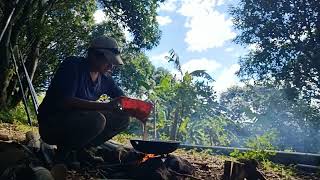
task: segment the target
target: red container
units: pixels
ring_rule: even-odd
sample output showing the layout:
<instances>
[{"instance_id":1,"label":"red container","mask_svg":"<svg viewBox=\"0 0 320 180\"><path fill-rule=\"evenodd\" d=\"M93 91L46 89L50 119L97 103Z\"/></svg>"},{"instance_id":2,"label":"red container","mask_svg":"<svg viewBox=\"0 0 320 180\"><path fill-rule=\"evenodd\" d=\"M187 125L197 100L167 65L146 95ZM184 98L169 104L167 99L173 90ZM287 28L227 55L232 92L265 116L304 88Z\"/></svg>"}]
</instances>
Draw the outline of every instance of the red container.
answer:
<instances>
[{"instance_id":1,"label":"red container","mask_svg":"<svg viewBox=\"0 0 320 180\"><path fill-rule=\"evenodd\" d=\"M149 116L153 108L153 104L141 100L125 97L120 97L120 103L123 110L127 112L132 116L144 122L146 121L146 120Z\"/></svg>"}]
</instances>

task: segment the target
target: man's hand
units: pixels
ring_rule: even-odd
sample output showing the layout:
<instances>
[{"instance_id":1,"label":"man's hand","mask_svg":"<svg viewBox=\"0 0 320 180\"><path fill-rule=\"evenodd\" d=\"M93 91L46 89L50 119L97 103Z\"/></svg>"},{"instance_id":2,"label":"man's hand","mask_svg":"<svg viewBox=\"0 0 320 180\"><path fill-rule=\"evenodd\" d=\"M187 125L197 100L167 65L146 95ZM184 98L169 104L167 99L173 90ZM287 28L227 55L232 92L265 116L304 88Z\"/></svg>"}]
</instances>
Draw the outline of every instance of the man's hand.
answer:
<instances>
[{"instance_id":1,"label":"man's hand","mask_svg":"<svg viewBox=\"0 0 320 180\"><path fill-rule=\"evenodd\" d=\"M118 98L115 98L110 101L111 102L106 103L106 110L111 111L120 111L122 110L119 96Z\"/></svg>"}]
</instances>

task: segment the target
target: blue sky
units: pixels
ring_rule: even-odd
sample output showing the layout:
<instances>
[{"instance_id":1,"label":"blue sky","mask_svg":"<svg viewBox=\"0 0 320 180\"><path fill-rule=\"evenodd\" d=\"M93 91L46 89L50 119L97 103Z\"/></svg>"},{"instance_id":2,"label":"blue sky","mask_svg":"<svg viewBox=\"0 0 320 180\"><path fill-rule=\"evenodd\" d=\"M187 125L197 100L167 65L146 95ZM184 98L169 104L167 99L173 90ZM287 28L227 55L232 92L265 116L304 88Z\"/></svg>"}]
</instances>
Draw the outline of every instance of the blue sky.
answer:
<instances>
[{"instance_id":1,"label":"blue sky","mask_svg":"<svg viewBox=\"0 0 320 180\"><path fill-rule=\"evenodd\" d=\"M234 0L168 0L158 8L158 15L157 19L160 25L162 36L159 45L150 51L145 52L156 67L163 67L175 73L173 65L166 62L165 57L170 49L174 49L180 57L183 71L206 70L215 80L214 86L218 94L226 90L227 88L240 83L234 73L239 69L238 58L246 53L246 49L232 42L232 39L236 36L236 32L233 28L232 20L227 11L229 6L237 2ZM95 14L96 22L102 21L103 17L103 12L97 11Z\"/></svg>"}]
</instances>

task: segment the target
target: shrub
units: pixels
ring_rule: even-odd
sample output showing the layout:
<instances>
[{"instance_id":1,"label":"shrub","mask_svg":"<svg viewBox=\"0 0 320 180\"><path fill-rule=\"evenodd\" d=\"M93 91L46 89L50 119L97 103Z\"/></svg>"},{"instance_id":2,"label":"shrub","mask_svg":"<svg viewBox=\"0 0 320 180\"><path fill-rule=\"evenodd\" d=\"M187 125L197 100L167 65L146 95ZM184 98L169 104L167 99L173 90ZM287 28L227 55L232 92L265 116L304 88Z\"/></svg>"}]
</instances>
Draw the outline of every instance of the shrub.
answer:
<instances>
[{"instance_id":1,"label":"shrub","mask_svg":"<svg viewBox=\"0 0 320 180\"><path fill-rule=\"evenodd\" d=\"M266 151L269 150L275 150L275 147L270 143L275 140L276 136L277 135L273 132L268 132L260 136L257 136L253 138L251 138L246 141L246 145L247 147L252 149L252 150L245 152L240 152L239 150L235 149L230 155L235 158L240 159L245 159L261 161L267 161L270 157L271 156L275 155L275 152Z\"/></svg>"}]
</instances>

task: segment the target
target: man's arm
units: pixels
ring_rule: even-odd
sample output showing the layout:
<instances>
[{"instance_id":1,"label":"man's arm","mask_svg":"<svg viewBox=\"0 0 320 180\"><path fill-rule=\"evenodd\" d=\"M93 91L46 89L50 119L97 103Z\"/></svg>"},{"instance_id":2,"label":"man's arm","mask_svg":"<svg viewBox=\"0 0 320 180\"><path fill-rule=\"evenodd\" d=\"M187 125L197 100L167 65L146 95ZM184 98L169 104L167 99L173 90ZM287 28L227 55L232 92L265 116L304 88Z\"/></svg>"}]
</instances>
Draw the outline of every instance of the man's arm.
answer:
<instances>
[{"instance_id":1,"label":"man's arm","mask_svg":"<svg viewBox=\"0 0 320 180\"><path fill-rule=\"evenodd\" d=\"M111 111L120 110L119 106L119 102L117 98L114 99L108 103L92 101L90 101L74 97L66 97L62 103L64 109L72 109L87 110L106 111Z\"/></svg>"},{"instance_id":2,"label":"man's arm","mask_svg":"<svg viewBox=\"0 0 320 180\"><path fill-rule=\"evenodd\" d=\"M111 75L105 74L103 80L104 80L103 85L104 85L103 89L103 93L108 95L111 98L116 98L122 96L126 96L123 91L117 84L114 80Z\"/></svg>"}]
</instances>

